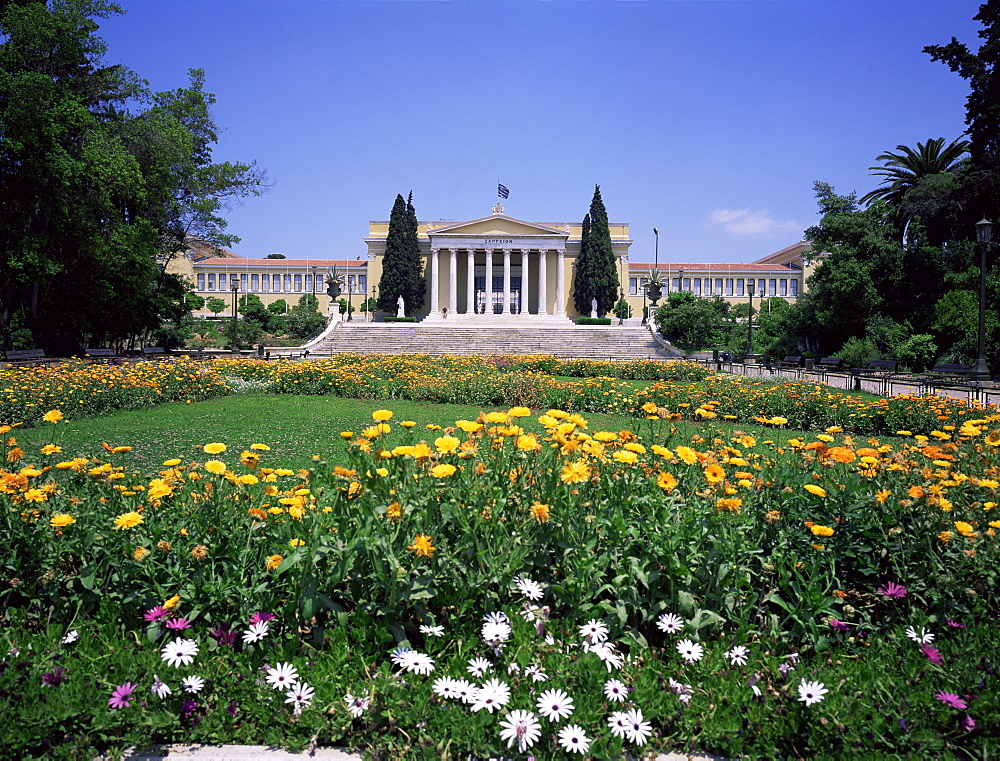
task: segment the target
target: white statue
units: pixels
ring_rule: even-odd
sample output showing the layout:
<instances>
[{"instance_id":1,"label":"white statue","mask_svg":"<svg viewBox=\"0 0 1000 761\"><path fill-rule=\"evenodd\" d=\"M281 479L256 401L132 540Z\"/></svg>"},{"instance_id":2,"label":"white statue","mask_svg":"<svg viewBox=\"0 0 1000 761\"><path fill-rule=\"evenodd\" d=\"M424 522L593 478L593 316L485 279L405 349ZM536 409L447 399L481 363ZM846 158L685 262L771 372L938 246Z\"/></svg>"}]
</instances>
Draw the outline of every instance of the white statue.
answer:
<instances>
[{"instance_id":1,"label":"white statue","mask_svg":"<svg viewBox=\"0 0 1000 761\"><path fill-rule=\"evenodd\" d=\"M597 318L598 316L597 310L598 302L596 298L593 298L591 304L591 311L590 318Z\"/></svg>"},{"instance_id":2,"label":"white statue","mask_svg":"<svg viewBox=\"0 0 1000 761\"><path fill-rule=\"evenodd\" d=\"M400 295L397 300L397 317L401 318L405 316L405 306L403 297Z\"/></svg>"}]
</instances>

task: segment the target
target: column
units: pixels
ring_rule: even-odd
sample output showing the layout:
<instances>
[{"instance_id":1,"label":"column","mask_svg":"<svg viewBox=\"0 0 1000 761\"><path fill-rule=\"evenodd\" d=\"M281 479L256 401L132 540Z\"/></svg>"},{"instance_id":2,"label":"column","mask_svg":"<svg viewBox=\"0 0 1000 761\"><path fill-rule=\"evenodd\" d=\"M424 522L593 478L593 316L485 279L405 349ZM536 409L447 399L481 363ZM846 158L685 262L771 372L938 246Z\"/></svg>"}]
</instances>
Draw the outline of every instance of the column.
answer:
<instances>
[{"instance_id":1,"label":"column","mask_svg":"<svg viewBox=\"0 0 1000 761\"><path fill-rule=\"evenodd\" d=\"M439 260L438 258L439 250L433 247L430 251L430 315L435 315L439 314Z\"/></svg>"},{"instance_id":2,"label":"column","mask_svg":"<svg viewBox=\"0 0 1000 761\"><path fill-rule=\"evenodd\" d=\"M467 297L466 314L475 313L475 253L473 249L467 249Z\"/></svg>"},{"instance_id":3,"label":"column","mask_svg":"<svg viewBox=\"0 0 1000 761\"><path fill-rule=\"evenodd\" d=\"M453 248L449 249L450 254L449 285L449 294L448 311L453 317L457 312L457 249Z\"/></svg>"},{"instance_id":4,"label":"column","mask_svg":"<svg viewBox=\"0 0 1000 761\"><path fill-rule=\"evenodd\" d=\"M521 284L519 300L519 313L530 314L528 296L528 292L530 277L529 251L525 249L521 249Z\"/></svg>"},{"instance_id":5,"label":"column","mask_svg":"<svg viewBox=\"0 0 1000 761\"><path fill-rule=\"evenodd\" d=\"M547 285L546 281L547 271L547 250L541 249L539 251L538 292L538 315L547 315Z\"/></svg>"},{"instance_id":6,"label":"column","mask_svg":"<svg viewBox=\"0 0 1000 761\"><path fill-rule=\"evenodd\" d=\"M485 252L485 299L484 314L493 314L492 287L492 268L493 264L492 259L493 253L492 249L487 248Z\"/></svg>"},{"instance_id":7,"label":"column","mask_svg":"<svg viewBox=\"0 0 1000 761\"><path fill-rule=\"evenodd\" d=\"M510 314L511 286L511 249L503 249L503 314Z\"/></svg>"},{"instance_id":8,"label":"column","mask_svg":"<svg viewBox=\"0 0 1000 761\"><path fill-rule=\"evenodd\" d=\"M565 309L565 274L564 270L565 262L565 250L557 250L557 277L556 288L557 292L556 297L555 312L556 316L562 317L566 316Z\"/></svg>"}]
</instances>

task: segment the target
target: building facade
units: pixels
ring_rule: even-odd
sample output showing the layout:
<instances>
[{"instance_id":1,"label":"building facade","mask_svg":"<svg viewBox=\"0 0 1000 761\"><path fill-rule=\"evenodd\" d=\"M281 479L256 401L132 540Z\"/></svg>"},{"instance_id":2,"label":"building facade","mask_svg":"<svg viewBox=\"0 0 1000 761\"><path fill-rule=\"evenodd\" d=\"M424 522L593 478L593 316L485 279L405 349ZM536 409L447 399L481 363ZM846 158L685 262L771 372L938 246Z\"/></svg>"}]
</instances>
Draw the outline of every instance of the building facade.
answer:
<instances>
[{"instance_id":1,"label":"building facade","mask_svg":"<svg viewBox=\"0 0 1000 761\"><path fill-rule=\"evenodd\" d=\"M418 236L427 288L424 307L417 311L406 308L406 313L430 322L447 319L478 322L568 322L578 315L572 298L576 261L580 253L582 227L581 223L535 223L510 217L498 203L491 215L468 221L418 222ZM187 252L170 263L169 269L187 278L200 296L224 298L228 306L220 315L232 314L232 299L253 292L266 306L282 298L290 309L304 294L315 294L323 312L335 312L326 291L327 279L334 271L342 282L342 297L359 311L367 298L377 297L389 221L371 221L365 241L366 254L352 259L247 259L232 252L193 241ZM683 290L702 297L720 297L735 304L749 297L751 289L755 298L778 297L793 301L806 291L806 279L812 271L807 243L800 242L751 263L690 263L662 262L658 267L664 297ZM619 289L638 317L648 302L644 295L655 264L630 261L631 240L628 223L613 223L609 225L619 278ZM206 306L195 313L204 316L215 314Z\"/></svg>"}]
</instances>

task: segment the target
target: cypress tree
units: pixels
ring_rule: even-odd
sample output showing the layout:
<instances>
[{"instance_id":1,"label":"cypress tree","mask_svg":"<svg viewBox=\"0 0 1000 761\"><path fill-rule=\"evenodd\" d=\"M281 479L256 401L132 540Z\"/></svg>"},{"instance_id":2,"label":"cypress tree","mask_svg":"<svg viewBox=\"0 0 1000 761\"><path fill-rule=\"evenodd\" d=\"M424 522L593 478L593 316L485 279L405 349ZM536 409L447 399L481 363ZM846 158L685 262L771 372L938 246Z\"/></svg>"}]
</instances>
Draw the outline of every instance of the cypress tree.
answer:
<instances>
[{"instance_id":1,"label":"cypress tree","mask_svg":"<svg viewBox=\"0 0 1000 761\"><path fill-rule=\"evenodd\" d=\"M619 296L620 287L606 209L600 194L600 186L596 186L589 213L585 218L580 253L577 262L574 290L574 303L578 312L583 315L590 315L592 299L597 298L597 314L603 316L612 310Z\"/></svg>"},{"instance_id":2,"label":"cypress tree","mask_svg":"<svg viewBox=\"0 0 1000 761\"><path fill-rule=\"evenodd\" d=\"M378 287L378 307L381 312L396 313L398 298L402 295L407 315L421 308L425 301L426 282L422 274L422 263L417 235L417 221L411 195L406 202L401 195L397 195L391 213L383 261L382 275Z\"/></svg>"}]
</instances>

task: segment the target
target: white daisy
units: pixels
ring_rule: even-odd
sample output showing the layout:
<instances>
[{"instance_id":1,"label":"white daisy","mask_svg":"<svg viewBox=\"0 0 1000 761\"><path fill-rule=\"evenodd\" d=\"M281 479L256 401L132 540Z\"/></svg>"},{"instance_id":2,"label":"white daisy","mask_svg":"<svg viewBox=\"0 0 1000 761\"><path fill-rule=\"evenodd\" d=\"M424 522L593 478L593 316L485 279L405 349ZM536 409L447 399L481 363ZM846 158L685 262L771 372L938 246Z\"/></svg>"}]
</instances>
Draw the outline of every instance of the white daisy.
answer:
<instances>
[{"instance_id":1,"label":"white daisy","mask_svg":"<svg viewBox=\"0 0 1000 761\"><path fill-rule=\"evenodd\" d=\"M453 686L458 699L467 704L471 704L475 701L478 690L477 686L465 679L455 679Z\"/></svg>"},{"instance_id":2,"label":"white daisy","mask_svg":"<svg viewBox=\"0 0 1000 761\"><path fill-rule=\"evenodd\" d=\"M203 678L195 675L190 675L181 680L185 692L195 694L199 692L203 689L205 683Z\"/></svg>"},{"instance_id":3,"label":"white daisy","mask_svg":"<svg viewBox=\"0 0 1000 761\"><path fill-rule=\"evenodd\" d=\"M663 613L658 619L656 623L657 627L662 631L669 634L673 634L682 630L684 626L683 619L672 613Z\"/></svg>"},{"instance_id":4,"label":"white daisy","mask_svg":"<svg viewBox=\"0 0 1000 761\"><path fill-rule=\"evenodd\" d=\"M310 705L314 696L314 689L303 681L299 681L291 689L286 692L286 704L294 704L294 711L295 715L301 714L302 709Z\"/></svg>"},{"instance_id":5,"label":"white daisy","mask_svg":"<svg viewBox=\"0 0 1000 761\"><path fill-rule=\"evenodd\" d=\"M529 711L519 710L513 710L499 723L502 729L500 735L502 740L507 740L508 749L517 741L519 753L523 753L538 740L541 734L540 725L536 716Z\"/></svg>"},{"instance_id":6,"label":"white daisy","mask_svg":"<svg viewBox=\"0 0 1000 761\"><path fill-rule=\"evenodd\" d=\"M243 640L244 644L252 644L263 640L268 634L270 625L269 621L260 621L251 625L243 634Z\"/></svg>"},{"instance_id":7,"label":"white daisy","mask_svg":"<svg viewBox=\"0 0 1000 761\"><path fill-rule=\"evenodd\" d=\"M405 671L410 671L422 675L426 675L432 672L435 667L434 661L429 655L412 650L405 651L397 664Z\"/></svg>"},{"instance_id":8,"label":"white daisy","mask_svg":"<svg viewBox=\"0 0 1000 761\"><path fill-rule=\"evenodd\" d=\"M918 631L913 627L907 627L905 631L907 637L919 644L929 644L934 641L935 635L929 632L923 627Z\"/></svg>"},{"instance_id":9,"label":"white daisy","mask_svg":"<svg viewBox=\"0 0 1000 761\"><path fill-rule=\"evenodd\" d=\"M542 585L540 583L524 577L515 577L513 581L516 586L523 596L534 602L542 598L544 593Z\"/></svg>"},{"instance_id":10,"label":"white daisy","mask_svg":"<svg viewBox=\"0 0 1000 761\"><path fill-rule=\"evenodd\" d=\"M537 682L546 681L548 678L547 674L543 671L541 667L535 664L533 664L525 668L524 672L526 676L531 676L533 682Z\"/></svg>"},{"instance_id":11,"label":"white daisy","mask_svg":"<svg viewBox=\"0 0 1000 761\"><path fill-rule=\"evenodd\" d=\"M172 692L171 688L160 680L158 676L154 673L153 678L153 682L150 693L161 699L173 693Z\"/></svg>"},{"instance_id":12,"label":"white daisy","mask_svg":"<svg viewBox=\"0 0 1000 761\"><path fill-rule=\"evenodd\" d=\"M568 725L561 730L558 736L559 743L567 752L576 752L582 754L586 753L589 748L590 741L587 737L582 728L576 725Z\"/></svg>"},{"instance_id":13,"label":"white daisy","mask_svg":"<svg viewBox=\"0 0 1000 761\"><path fill-rule=\"evenodd\" d=\"M628 689L624 683L617 679L609 679L604 686L605 695L609 701L616 702L624 702L628 694Z\"/></svg>"},{"instance_id":14,"label":"white daisy","mask_svg":"<svg viewBox=\"0 0 1000 761\"><path fill-rule=\"evenodd\" d=\"M482 685L478 690L471 708L474 713L484 709L488 710L491 714L508 703L510 699L510 689L508 685L498 679L491 679Z\"/></svg>"},{"instance_id":15,"label":"white daisy","mask_svg":"<svg viewBox=\"0 0 1000 761\"><path fill-rule=\"evenodd\" d=\"M539 712L551 722L556 722L572 714L574 707L573 700L563 691L559 689L551 689L543 692L538 699L536 705Z\"/></svg>"},{"instance_id":16,"label":"white daisy","mask_svg":"<svg viewBox=\"0 0 1000 761\"><path fill-rule=\"evenodd\" d=\"M161 658L169 665L175 667L182 665L190 665L199 651L197 643L193 640L189 639L178 638L163 647L161 651Z\"/></svg>"},{"instance_id":17,"label":"white daisy","mask_svg":"<svg viewBox=\"0 0 1000 761\"><path fill-rule=\"evenodd\" d=\"M410 652L410 649L404 646L396 647L390 655L390 660L399 667L405 663L406 653Z\"/></svg>"},{"instance_id":18,"label":"white daisy","mask_svg":"<svg viewBox=\"0 0 1000 761\"><path fill-rule=\"evenodd\" d=\"M749 649L745 646L739 645L741 646L735 646L725 653L725 656L729 661L731 665L744 666L747 662L747 657L749 653Z\"/></svg>"},{"instance_id":19,"label":"white daisy","mask_svg":"<svg viewBox=\"0 0 1000 761\"><path fill-rule=\"evenodd\" d=\"M521 668L519 664L515 662L511 662L507 667L507 671L508 675L520 674Z\"/></svg>"},{"instance_id":20,"label":"white daisy","mask_svg":"<svg viewBox=\"0 0 1000 761\"><path fill-rule=\"evenodd\" d=\"M511 637L512 628L509 622L487 622L482 625L481 631L481 635L486 644L493 648L499 648Z\"/></svg>"},{"instance_id":21,"label":"white daisy","mask_svg":"<svg viewBox=\"0 0 1000 761\"><path fill-rule=\"evenodd\" d=\"M641 710L637 708L630 709L626 716L627 727L626 732L627 739L634 744L640 746L644 745L651 735L652 731L650 722L644 721Z\"/></svg>"},{"instance_id":22,"label":"white daisy","mask_svg":"<svg viewBox=\"0 0 1000 761\"><path fill-rule=\"evenodd\" d=\"M608 631L607 627L601 622L595 619L592 619L580 628L580 636L589 644L595 644L603 642L607 639Z\"/></svg>"},{"instance_id":23,"label":"white daisy","mask_svg":"<svg viewBox=\"0 0 1000 761\"><path fill-rule=\"evenodd\" d=\"M624 738L628 729L630 728L626 712L620 711L616 711L611 714L606 722L614 737Z\"/></svg>"},{"instance_id":24,"label":"white daisy","mask_svg":"<svg viewBox=\"0 0 1000 761\"><path fill-rule=\"evenodd\" d=\"M62 644L71 644L75 642L79 639L79 631L74 629L66 633L62 640Z\"/></svg>"},{"instance_id":25,"label":"white daisy","mask_svg":"<svg viewBox=\"0 0 1000 761\"><path fill-rule=\"evenodd\" d=\"M440 677L434 681L432 688L433 692L444 699L458 699L460 696L457 687L457 680L449 677Z\"/></svg>"},{"instance_id":26,"label":"white daisy","mask_svg":"<svg viewBox=\"0 0 1000 761\"><path fill-rule=\"evenodd\" d=\"M594 653L604 662L607 667L609 673L614 669L621 667L623 660L622 656L616 652L613 644L605 642L591 648Z\"/></svg>"},{"instance_id":27,"label":"white daisy","mask_svg":"<svg viewBox=\"0 0 1000 761\"><path fill-rule=\"evenodd\" d=\"M703 657L704 653L703 647L699 644L695 643L688 639L684 639L677 643L676 648L686 662L692 663L699 661Z\"/></svg>"},{"instance_id":28,"label":"white daisy","mask_svg":"<svg viewBox=\"0 0 1000 761\"><path fill-rule=\"evenodd\" d=\"M762 694L761 689L757 685L757 683L760 679L760 674L755 672L749 680L747 685L753 692L755 696L760 697Z\"/></svg>"},{"instance_id":29,"label":"white daisy","mask_svg":"<svg viewBox=\"0 0 1000 761\"><path fill-rule=\"evenodd\" d=\"M484 616L484 623L504 623L509 624L511 623L509 618L503 611L495 611Z\"/></svg>"},{"instance_id":30,"label":"white daisy","mask_svg":"<svg viewBox=\"0 0 1000 761\"><path fill-rule=\"evenodd\" d=\"M669 678L669 685L671 692L678 695L679 701L686 703L690 702L693 689L691 685L681 683Z\"/></svg>"},{"instance_id":31,"label":"white daisy","mask_svg":"<svg viewBox=\"0 0 1000 761\"><path fill-rule=\"evenodd\" d=\"M360 717L364 712L368 710L370 703L370 699L367 697L356 697L349 693L345 694L345 701L348 711L355 717Z\"/></svg>"},{"instance_id":32,"label":"white daisy","mask_svg":"<svg viewBox=\"0 0 1000 761\"><path fill-rule=\"evenodd\" d=\"M808 706L820 702L828 691L822 683L802 680L798 688L799 697L798 700L803 702Z\"/></svg>"},{"instance_id":33,"label":"white daisy","mask_svg":"<svg viewBox=\"0 0 1000 761\"><path fill-rule=\"evenodd\" d=\"M429 625L422 625L418 628L420 632L428 636L440 637L444 635L444 627L439 625L435 626Z\"/></svg>"},{"instance_id":34,"label":"white daisy","mask_svg":"<svg viewBox=\"0 0 1000 761\"><path fill-rule=\"evenodd\" d=\"M467 670L473 677L478 679L484 675L487 671L492 669L492 664L487 659L480 657L469 659L468 663Z\"/></svg>"},{"instance_id":35,"label":"white daisy","mask_svg":"<svg viewBox=\"0 0 1000 761\"><path fill-rule=\"evenodd\" d=\"M298 681L298 674L297 669L290 663L287 662L278 664L274 667L265 667L266 681L273 689L286 691Z\"/></svg>"}]
</instances>

